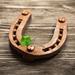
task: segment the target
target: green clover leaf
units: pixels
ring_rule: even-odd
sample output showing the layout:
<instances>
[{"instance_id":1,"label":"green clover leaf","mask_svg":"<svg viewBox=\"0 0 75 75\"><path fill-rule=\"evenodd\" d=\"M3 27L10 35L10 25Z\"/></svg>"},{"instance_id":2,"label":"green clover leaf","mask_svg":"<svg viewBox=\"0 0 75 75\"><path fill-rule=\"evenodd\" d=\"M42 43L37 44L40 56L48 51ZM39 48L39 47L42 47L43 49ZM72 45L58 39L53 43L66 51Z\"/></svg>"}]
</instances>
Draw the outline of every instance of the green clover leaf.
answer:
<instances>
[{"instance_id":1,"label":"green clover leaf","mask_svg":"<svg viewBox=\"0 0 75 75\"><path fill-rule=\"evenodd\" d=\"M28 35L23 35L21 39L20 44L23 46L27 46L31 44L32 42L31 37Z\"/></svg>"}]
</instances>

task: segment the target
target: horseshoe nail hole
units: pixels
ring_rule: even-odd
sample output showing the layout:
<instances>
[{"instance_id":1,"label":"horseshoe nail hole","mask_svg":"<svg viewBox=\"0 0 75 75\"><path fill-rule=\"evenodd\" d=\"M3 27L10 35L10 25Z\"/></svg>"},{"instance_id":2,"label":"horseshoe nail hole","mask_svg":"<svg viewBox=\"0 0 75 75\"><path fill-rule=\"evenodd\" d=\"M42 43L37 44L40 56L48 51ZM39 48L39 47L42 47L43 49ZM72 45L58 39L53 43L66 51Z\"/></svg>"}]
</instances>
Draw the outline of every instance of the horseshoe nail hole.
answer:
<instances>
[{"instance_id":1,"label":"horseshoe nail hole","mask_svg":"<svg viewBox=\"0 0 75 75\"><path fill-rule=\"evenodd\" d=\"M19 19L17 23L18 24L20 24L22 20L23 19Z\"/></svg>"},{"instance_id":2,"label":"horseshoe nail hole","mask_svg":"<svg viewBox=\"0 0 75 75\"><path fill-rule=\"evenodd\" d=\"M17 41L16 44L19 45L20 45L19 41Z\"/></svg>"},{"instance_id":3,"label":"horseshoe nail hole","mask_svg":"<svg viewBox=\"0 0 75 75\"><path fill-rule=\"evenodd\" d=\"M57 45L61 42L57 40L56 45L57 43Z\"/></svg>"},{"instance_id":4,"label":"horseshoe nail hole","mask_svg":"<svg viewBox=\"0 0 75 75\"><path fill-rule=\"evenodd\" d=\"M62 36L59 36L58 39L61 40L62 38Z\"/></svg>"},{"instance_id":5,"label":"horseshoe nail hole","mask_svg":"<svg viewBox=\"0 0 75 75\"><path fill-rule=\"evenodd\" d=\"M55 44L50 47L52 49L56 47Z\"/></svg>"},{"instance_id":6,"label":"horseshoe nail hole","mask_svg":"<svg viewBox=\"0 0 75 75\"><path fill-rule=\"evenodd\" d=\"M19 28L17 27L19 26L15 26L15 29Z\"/></svg>"},{"instance_id":7,"label":"horseshoe nail hole","mask_svg":"<svg viewBox=\"0 0 75 75\"><path fill-rule=\"evenodd\" d=\"M63 29L60 29L60 34L63 34Z\"/></svg>"},{"instance_id":8,"label":"horseshoe nail hole","mask_svg":"<svg viewBox=\"0 0 75 75\"><path fill-rule=\"evenodd\" d=\"M13 34L16 35L16 31L13 31Z\"/></svg>"},{"instance_id":9,"label":"horseshoe nail hole","mask_svg":"<svg viewBox=\"0 0 75 75\"><path fill-rule=\"evenodd\" d=\"M16 36L13 36L13 40L16 40Z\"/></svg>"},{"instance_id":10,"label":"horseshoe nail hole","mask_svg":"<svg viewBox=\"0 0 75 75\"><path fill-rule=\"evenodd\" d=\"M50 48L46 48L42 50L45 52L50 50L48 49Z\"/></svg>"}]
</instances>

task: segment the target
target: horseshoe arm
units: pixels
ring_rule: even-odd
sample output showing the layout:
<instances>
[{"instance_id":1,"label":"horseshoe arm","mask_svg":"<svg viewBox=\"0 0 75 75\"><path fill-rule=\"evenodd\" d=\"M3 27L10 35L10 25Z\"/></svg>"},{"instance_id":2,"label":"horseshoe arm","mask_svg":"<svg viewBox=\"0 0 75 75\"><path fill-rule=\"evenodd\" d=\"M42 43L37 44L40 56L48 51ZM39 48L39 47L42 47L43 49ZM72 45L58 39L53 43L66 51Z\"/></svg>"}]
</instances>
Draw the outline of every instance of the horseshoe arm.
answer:
<instances>
[{"instance_id":1,"label":"horseshoe arm","mask_svg":"<svg viewBox=\"0 0 75 75\"><path fill-rule=\"evenodd\" d=\"M26 11L24 10L14 23L11 27L9 33L9 40L10 44L12 47L13 48L20 52L20 53L28 59L35 59L48 57L53 56L53 55L58 53L59 52L59 48L63 45L66 39L67 35L67 23L65 17L59 17L57 20L56 26L53 37L52 37L51 41L41 46L34 45L36 46L31 46L31 45L27 47L28 46L21 46L19 42L20 42L24 29L28 21L31 16L31 15L30 11Z\"/></svg>"},{"instance_id":2,"label":"horseshoe arm","mask_svg":"<svg viewBox=\"0 0 75 75\"><path fill-rule=\"evenodd\" d=\"M45 49L53 45L54 44L55 44L54 47L56 46L57 47L61 47L64 43L66 39L67 35L67 25L66 18L64 17L59 17L57 20L56 26L53 37L52 37L51 41L50 41L46 44L42 45L44 46L44 50ZM65 21L63 22L59 21L61 20ZM60 44L60 45L57 44L61 43Z\"/></svg>"}]
</instances>

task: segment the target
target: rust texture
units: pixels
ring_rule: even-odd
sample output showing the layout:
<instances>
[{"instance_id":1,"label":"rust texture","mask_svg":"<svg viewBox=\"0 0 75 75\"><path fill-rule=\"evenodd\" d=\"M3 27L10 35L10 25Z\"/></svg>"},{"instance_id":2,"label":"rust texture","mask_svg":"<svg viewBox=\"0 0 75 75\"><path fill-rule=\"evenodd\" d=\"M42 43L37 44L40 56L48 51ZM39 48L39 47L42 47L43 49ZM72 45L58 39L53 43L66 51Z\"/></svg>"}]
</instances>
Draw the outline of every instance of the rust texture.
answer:
<instances>
[{"instance_id":1,"label":"rust texture","mask_svg":"<svg viewBox=\"0 0 75 75\"><path fill-rule=\"evenodd\" d=\"M56 26L53 37L52 38L48 43L41 45L43 46L39 46L35 45L37 46L29 45L28 47L26 46L21 46L19 42L20 42L22 35L24 31L24 27L25 28L28 21L31 16L31 12L27 10L24 10L14 23L12 24L9 32L9 39L10 45L24 56L29 60L31 60L32 58L32 60L36 59L49 57L52 56L56 54L60 51L59 49L64 43L66 39L67 35L67 23L65 17L59 17L57 20Z\"/></svg>"}]
</instances>

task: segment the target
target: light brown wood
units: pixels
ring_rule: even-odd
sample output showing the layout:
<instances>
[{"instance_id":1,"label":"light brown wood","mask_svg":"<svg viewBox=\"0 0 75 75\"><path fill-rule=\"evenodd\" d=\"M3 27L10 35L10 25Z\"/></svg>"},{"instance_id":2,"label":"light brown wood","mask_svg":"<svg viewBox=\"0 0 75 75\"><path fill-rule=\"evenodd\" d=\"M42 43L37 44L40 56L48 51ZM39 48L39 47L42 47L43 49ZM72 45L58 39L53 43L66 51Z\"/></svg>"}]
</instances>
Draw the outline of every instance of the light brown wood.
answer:
<instances>
[{"instance_id":1,"label":"light brown wood","mask_svg":"<svg viewBox=\"0 0 75 75\"><path fill-rule=\"evenodd\" d=\"M1 34L0 39L0 74L3 75L75 75L75 0L0 0L0 30ZM9 29L15 19L15 22L16 20L15 18L20 14L21 10L24 10L22 9L27 9L31 10L32 14L32 18L31 23L27 25L26 29L24 34L29 35L32 37L32 43L34 44L41 45L48 42L52 37L53 35L56 24L56 18L59 16L65 16L67 17L68 25L68 36L66 41L63 47L59 49L61 50L60 53L59 53L51 59L47 59L41 60L35 62L29 63L31 62L27 63L26 64L25 59L22 59L21 56L16 53L14 53L15 51L10 49L9 44L8 37Z\"/></svg>"},{"instance_id":2,"label":"light brown wood","mask_svg":"<svg viewBox=\"0 0 75 75\"><path fill-rule=\"evenodd\" d=\"M19 43L22 37L23 31L24 33L24 28L25 28L27 23L31 16L31 12L27 10L26 11L24 10L18 18L16 22L12 25L11 26L9 33L9 40L12 46L16 48L16 50L20 52L23 56L26 56L24 57L30 60L31 59L35 60L33 59L36 59L43 58L52 56L58 53L59 52L59 48L63 45L66 39L67 35L67 23L65 17L59 17L57 20L57 22L54 34L51 41L48 43L41 46L35 45L33 47L33 45L26 47L27 46L24 47L19 44L21 43Z\"/></svg>"}]
</instances>

